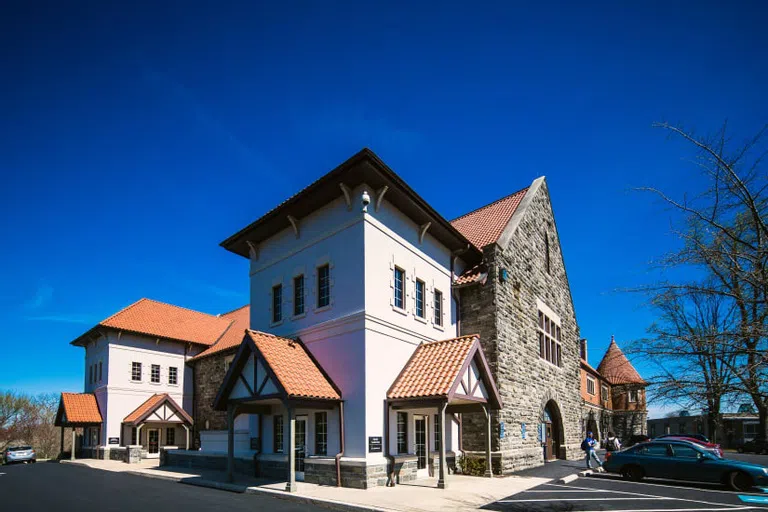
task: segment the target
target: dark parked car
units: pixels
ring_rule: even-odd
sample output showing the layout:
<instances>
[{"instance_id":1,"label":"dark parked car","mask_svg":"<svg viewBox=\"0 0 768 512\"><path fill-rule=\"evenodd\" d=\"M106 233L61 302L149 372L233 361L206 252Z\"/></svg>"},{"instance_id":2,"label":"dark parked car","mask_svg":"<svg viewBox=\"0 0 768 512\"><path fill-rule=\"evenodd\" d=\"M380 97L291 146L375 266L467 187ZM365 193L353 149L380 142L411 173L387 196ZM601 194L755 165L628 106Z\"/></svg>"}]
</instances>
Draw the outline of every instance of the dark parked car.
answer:
<instances>
[{"instance_id":1,"label":"dark parked car","mask_svg":"<svg viewBox=\"0 0 768 512\"><path fill-rule=\"evenodd\" d=\"M737 447L738 453L751 452L758 454L764 454L768 453L768 442L764 439L754 439L756 440L748 441Z\"/></svg>"},{"instance_id":2,"label":"dark parked car","mask_svg":"<svg viewBox=\"0 0 768 512\"><path fill-rule=\"evenodd\" d=\"M663 437L657 440L675 440L692 442L713 453L719 457L723 457L723 452L719 444L716 444L700 440L700 439L674 435L672 435Z\"/></svg>"},{"instance_id":3,"label":"dark parked car","mask_svg":"<svg viewBox=\"0 0 768 512\"><path fill-rule=\"evenodd\" d=\"M651 441L649 437L645 435L633 435L627 439L624 443L624 447L627 448L633 446L637 444L646 442Z\"/></svg>"},{"instance_id":4,"label":"dark parked car","mask_svg":"<svg viewBox=\"0 0 768 512\"><path fill-rule=\"evenodd\" d=\"M696 439L706 443L710 443L709 438L702 434L689 434L685 433L683 434L665 434L657 437L656 439L662 439L672 437L684 437Z\"/></svg>"},{"instance_id":5,"label":"dark parked car","mask_svg":"<svg viewBox=\"0 0 768 512\"><path fill-rule=\"evenodd\" d=\"M7 448L4 455L5 464L8 464L20 462L27 462L36 463L36 451L29 446L17 446Z\"/></svg>"},{"instance_id":6,"label":"dark parked car","mask_svg":"<svg viewBox=\"0 0 768 512\"><path fill-rule=\"evenodd\" d=\"M655 440L621 451L607 453L603 467L607 472L618 473L628 480L638 481L647 477L715 483L722 483L737 491L746 491L755 486L762 487L768 485L768 467L734 460L718 458L696 443L670 440Z\"/></svg>"}]
</instances>

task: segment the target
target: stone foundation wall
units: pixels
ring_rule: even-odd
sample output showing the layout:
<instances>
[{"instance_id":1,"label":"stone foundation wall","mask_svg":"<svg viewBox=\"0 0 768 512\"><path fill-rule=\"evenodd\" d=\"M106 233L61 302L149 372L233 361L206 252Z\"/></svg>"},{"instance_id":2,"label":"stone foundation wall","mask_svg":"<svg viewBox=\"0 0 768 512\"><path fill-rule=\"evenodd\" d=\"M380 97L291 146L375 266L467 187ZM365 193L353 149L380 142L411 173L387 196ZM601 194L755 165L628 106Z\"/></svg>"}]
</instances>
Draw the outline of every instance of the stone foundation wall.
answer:
<instances>
[{"instance_id":1,"label":"stone foundation wall","mask_svg":"<svg viewBox=\"0 0 768 512\"><path fill-rule=\"evenodd\" d=\"M394 476L396 484L411 482L417 479L418 462L416 456L394 456L395 463L394 466Z\"/></svg>"},{"instance_id":2,"label":"stone foundation wall","mask_svg":"<svg viewBox=\"0 0 768 512\"><path fill-rule=\"evenodd\" d=\"M196 452L181 450L169 450L161 449L160 466L170 466L194 469L214 470L225 471L227 468L227 459L226 455L216 454L204 454L200 452ZM235 457L234 461L235 465L234 470L235 472L252 476L256 474L256 465L254 459L250 459Z\"/></svg>"},{"instance_id":3,"label":"stone foundation wall","mask_svg":"<svg viewBox=\"0 0 768 512\"><path fill-rule=\"evenodd\" d=\"M579 333L546 182L530 198L530 202L514 233L505 247L489 246L483 250L488 272L487 282L460 289L461 330L463 334L477 332L501 396L504 408L492 417L492 453L500 460L497 471L506 474L544 463L542 443L538 438L538 426L543 420L545 407L550 400L556 405L562 424L560 455L570 459L580 458L581 416ZM537 298L560 317L562 366L558 367L540 358ZM485 453L485 417L481 414L463 414L463 450ZM545 232L549 241L549 272L546 267ZM500 422L505 423L505 437L500 439ZM526 439L522 437L522 423L526 425ZM502 270L507 270L507 278L501 281Z\"/></svg>"},{"instance_id":4,"label":"stone foundation wall","mask_svg":"<svg viewBox=\"0 0 768 512\"><path fill-rule=\"evenodd\" d=\"M232 355L234 351L227 350L192 362L194 378L194 397L193 414L194 424L192 428L192 439L191 448L200 448L200 438L199 431L204 430L227 430L227 416L225 411L217 411L213 409L213 402L225 376L225 360Z\"/></svg>"}]
</instances>

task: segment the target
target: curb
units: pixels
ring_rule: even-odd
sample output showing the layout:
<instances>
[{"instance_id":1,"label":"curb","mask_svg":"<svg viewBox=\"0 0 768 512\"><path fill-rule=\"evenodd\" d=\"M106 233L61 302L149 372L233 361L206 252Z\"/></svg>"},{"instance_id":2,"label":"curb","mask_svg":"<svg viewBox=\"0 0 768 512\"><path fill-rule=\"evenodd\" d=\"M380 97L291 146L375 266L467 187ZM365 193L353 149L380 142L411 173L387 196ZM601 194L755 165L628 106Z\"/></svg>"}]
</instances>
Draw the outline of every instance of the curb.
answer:
<instances>
[{"instance_id":1,"label":"curb","mask_svg":"<svg viewBox=\"0 0 768 512\"><path fill-rule=\"evenodd\" d=\"M563 484L571 483L572 482L576 480L581 476L587 476L582 474L587 472L585 470L584 472L568 475L558 480L558 483Z\"/></svg>"},{"instance_id":2,"label":"curb","mask_svg":"<svg viewBox=\"0 0 768 512\"><path fill-rule=\"evenodd\" d=\"M261 489L252 487L248 487L245 491L246 494L252 494L256 495L260 494L269 496L275 498L302 504L307 505L313 505L325 508L347 512L389 512L390 509L372 507L363 505L359 505L328 499L297 495L286 492L268 489Z\"/></svg>"}]
</instances>

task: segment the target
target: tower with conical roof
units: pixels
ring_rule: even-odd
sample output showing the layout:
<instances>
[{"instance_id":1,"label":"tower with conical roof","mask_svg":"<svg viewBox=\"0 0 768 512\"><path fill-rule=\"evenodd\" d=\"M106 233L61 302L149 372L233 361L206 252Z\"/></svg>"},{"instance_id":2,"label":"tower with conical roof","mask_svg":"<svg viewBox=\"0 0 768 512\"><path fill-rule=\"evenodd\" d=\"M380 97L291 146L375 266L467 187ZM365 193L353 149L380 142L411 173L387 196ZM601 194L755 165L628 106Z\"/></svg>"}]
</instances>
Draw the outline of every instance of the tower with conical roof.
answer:
<instances>
[{"instance_id":1,"label":"tower with conical roof","mask_svg":"<svg viewBox=\"0 0 768 512\"><path fill-rule=\"evenodd\" d=\"M613 411L613 431L620 439L628 439L631 435L646 434L647 413L645 388L647 384L627 358L612 336L610 344L597 369L597 370L606 381L611 384L611 395Z\"/></svg>"}]
</instances>

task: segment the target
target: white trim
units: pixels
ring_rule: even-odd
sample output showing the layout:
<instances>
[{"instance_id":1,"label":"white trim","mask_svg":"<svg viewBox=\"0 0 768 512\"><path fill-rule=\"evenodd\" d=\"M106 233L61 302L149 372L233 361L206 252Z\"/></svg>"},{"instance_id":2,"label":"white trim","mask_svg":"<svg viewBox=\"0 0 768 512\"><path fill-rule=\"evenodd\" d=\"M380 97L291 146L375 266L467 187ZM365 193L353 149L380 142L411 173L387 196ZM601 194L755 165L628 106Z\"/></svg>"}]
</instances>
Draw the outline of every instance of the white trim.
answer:
<instances>
[{"instance_id":1,"label":"white trim","mask_svg":"<svg viewBox=\"0 0 768 512\"><path fill-rule=\"evenodd\" d=\"M550 320L554 320L558 326L562 328L562 324L560 316L558 315L542 301L537 297L536 300L536 304L537 308L548 316ZM536 318L537 323L539 318Z\"/></svg>"}]
</instances>

